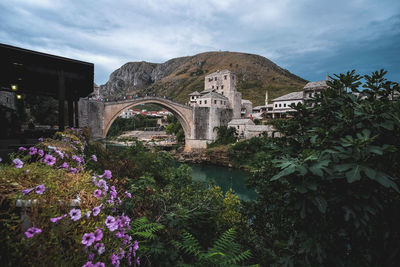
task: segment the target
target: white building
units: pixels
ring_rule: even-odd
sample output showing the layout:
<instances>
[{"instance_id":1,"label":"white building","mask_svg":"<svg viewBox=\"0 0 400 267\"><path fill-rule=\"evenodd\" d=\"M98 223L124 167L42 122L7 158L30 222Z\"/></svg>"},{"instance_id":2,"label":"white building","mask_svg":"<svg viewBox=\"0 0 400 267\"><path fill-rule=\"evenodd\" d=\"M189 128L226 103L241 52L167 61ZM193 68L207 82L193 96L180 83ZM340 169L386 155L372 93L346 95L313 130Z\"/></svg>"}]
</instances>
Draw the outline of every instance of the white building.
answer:
<instances>
[{"instance_id":1,"label":"white building","mask_svg":"<svg viewBox=\"0 0 400 267\"><path fill-rule=\"evenodd\" d=\"M190 94L189 105L193 106L206 107L211 107L212 105L216 105L221 108L232 109L233 119L241 118L242 102L242 94L236 90L236 84L237 80L236 75L228 70L219 70L206 76L205 77L204 90L200 92L200 93L196 91ZM245 108L247 112L249 103L252 105L250 101L244 100Z\"/></svg>"},{"instance_id":2,"label":"white building","mask_svg":"<svg viewBox=\"0 0 400 267\"><path fill-rule=\"evenodd\" d=\"M233 119L228 123L228 127L232 127L236 129L237 135L238 133L239 138L243 138L245 137L245 133L246 127L250 126L250 125L254 126L255 125L253 121L249 119Z\"/></svg>"}]
</instances>

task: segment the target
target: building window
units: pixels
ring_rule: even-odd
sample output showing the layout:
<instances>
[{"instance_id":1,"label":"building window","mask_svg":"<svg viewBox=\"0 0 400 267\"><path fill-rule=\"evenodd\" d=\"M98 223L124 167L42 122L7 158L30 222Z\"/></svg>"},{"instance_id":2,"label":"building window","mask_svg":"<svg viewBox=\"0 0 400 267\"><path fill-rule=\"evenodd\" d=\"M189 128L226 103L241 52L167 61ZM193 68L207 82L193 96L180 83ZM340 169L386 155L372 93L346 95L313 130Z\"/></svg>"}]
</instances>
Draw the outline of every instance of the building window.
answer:
<instances>
[{"instance_id":1,"label":"building window","mask_svg":"<svg viewBox=\"0 0 400 267\"><path fill-rule=\"evenodd\" d=\"M282 104L285 106L283 107L286 107L286 103Z\"/></svg>"},{"instance_id":2,"label":"building window","mask_svg":"<svg viewBox=\"0 0 400 267\"><path fill-rule=\"evenodd\" d=\"M216 86L216 89L219 89L219 86Z\"/></svg>"},{"instance_id":3,"label":"building window","mask_svg":"<svg viewBox=\"0 0 400 267\"><path fill-rule=\"evenodd\" d=\"M226 103L226 101L224 101L224 106Z\"/></svg>"},{"instance_id":4,"label":"building window","mask_svg":"<svg viewBox=\"0 0 400 267\"><path fill-rule=\"evenodd\" d=\"M215 77L214 80L217 81L217 77Z\"/></svg>"},{"instance_id":5,"label":"building window","mask_svg":"<svg viewBox=\"0 0 400 267\"><path fill-rule=\"evenodd\" d=\"M239 129L239 126L237 126L237 129Z\"/></svg>"},{"instance_id":6,"label":"building window","mask_svg":"<svg viewBox=\"0 0 400 267\"><path fill-rule=\"evenodd\" d=\"M217 104L217 100L214 100L214 104Z\"/></svg>"},{"instance_id":7,"label":"building window","mask_svg":"<svg viewBox=\"0 0 400 267\"><path fill-rule=\"evenodd\" d=\"M214 79L211 78L209 78L209 82L210 82Z\"/></svg>"},{"instance_id":8,"label":"building window","mask_svg":"<svg viewBox=\"0 0 400 267\"><path fill-rule=\"evenodd\" d=\"M223 103L221 100L220 102L221 106Z\"/></svg>"},{"instance_id":9,"label":"building window","mask_svg":"<svg viewBox=\"0 0 400 267\"><path fill-rule=\"evenodd\" d=\"M207 100L204 100L204 104L207 104Z\"/></svg>"},{"instance_id":10,"label":"building window","mask_svg":"<svg viewBox=\"0 0 400 267\"><path fill-rule=\"evenodd\" d=\"M9 99L10 98L6 97L6 103L9 103Z\"/></svg>"},{"instance_id":11,"label":"building window","mask_svg":"<svg viewBox=\"0 0 400 267\"><path fill-rule=\"evenodd\" d=\"M281 107L281 104L279 104L279 107Z\"/></svg>"},{"instance_id":12,"label":"building window","mask_svg":"<svg viewBox=\"0 0 400 267\"><path fill-rule=\"evenodd\" d=\"M227 75L224 75L224 79L227 80Z\"/></svg>"},{"instance_id":13,"label":"building window","mask_svg":"<svg viewBox=\"0 0 400 267\"><path fill-rule=\"evenodd\" d=\"M309 93L309 97L312 97L312 93Z\"/></svg>"},{"instance_id":14,"label":"building window","mask_svg":"<svg viewBox=\"0 0 400 267\"><path fill-rule=\"evenodd\" d=\"M221 94L224 95L224 92L222 90Z\"/></svg>"},{"instance_id":15,"label":"building window","mask_svg":"<svg viewBox=\"0 0 400 267\"><path fill-rule=\"evenodd\" d=\"M275 107L277 107L277 104L275 104Z\"/></svg>"},{"instance_id":16,"label":"building window","mask_svg":"<svg viewBox=\"0 0 400 267\"><path fill-rule=\"evenodd\" d=\"M232 76L232 80L234 80L234 76Z\"/></svg>"},{"instance_id":17,"label":"building window","mask_svg":"<svg viewBox=\"0 0 400 267\"><path fill-rule=\"evenodd\" d=\"M202 104L202 101L200 99L199 104Z\"/></svg>"},{"instance_id":18,"label":"building window","mask_svg":"<svg viewBox=\"0 0 400 267\"><path fill-rule=\"evenodd\" d=\"M214 85L212 85L212 89L214 89Z\"/></svg>"}]
</instances>

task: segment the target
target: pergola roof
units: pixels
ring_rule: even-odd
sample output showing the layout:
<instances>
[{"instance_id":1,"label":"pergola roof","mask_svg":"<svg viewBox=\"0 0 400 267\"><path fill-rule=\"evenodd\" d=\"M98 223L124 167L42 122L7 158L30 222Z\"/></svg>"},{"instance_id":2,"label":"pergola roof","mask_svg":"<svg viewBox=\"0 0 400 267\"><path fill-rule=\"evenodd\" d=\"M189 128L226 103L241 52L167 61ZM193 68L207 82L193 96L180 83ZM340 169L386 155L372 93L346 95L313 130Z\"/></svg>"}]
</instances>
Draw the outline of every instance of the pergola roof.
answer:
<instances>
[{"instance_id":1,"label":"pergola roof","mask_svg":"<svg viewBox=\"0 0 400 267\"><path fill-rule=\"evenodd\" d=\"M81 97L85 97L93 91L94 64L67 58L43 53L16 47L4 44L0 44L0 87L11 90L11 85L18 85L18 93L51 96L61 99L77 100ZM59 88L64 87L65 91ZM59 96L64 93L66 95ZM62 82L65 85L61 86Z\"/></svg>"}]
</instances>

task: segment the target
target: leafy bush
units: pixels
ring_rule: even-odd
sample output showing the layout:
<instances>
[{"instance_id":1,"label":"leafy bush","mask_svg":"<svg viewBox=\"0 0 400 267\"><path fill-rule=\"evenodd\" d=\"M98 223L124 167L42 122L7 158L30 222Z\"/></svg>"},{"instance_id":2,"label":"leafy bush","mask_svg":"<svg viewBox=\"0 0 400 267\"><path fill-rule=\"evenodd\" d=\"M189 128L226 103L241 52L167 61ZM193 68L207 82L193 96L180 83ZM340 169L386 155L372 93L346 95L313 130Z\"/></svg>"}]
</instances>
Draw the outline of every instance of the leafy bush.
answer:
<instances>
[{"instance_id":1,"label":"leafy bush","mask_svg":"<svg viewBox=\"0 0 400 267\"><path fill-rule=\"evenodd\" d=\"M398 225L400 218L400 198L398 186L400 174L400 102L394 99L399 90L398 83L389 82L384 77L385 71L375 72L371 75L364 76L366 82L361 91L360 76L353 71L335 76L328 84L330 88L303 105L293 106L297 111L291 119L272 122L283 135L282 139L264 137L233 148L243 155L264 154L251 164L253 168L253 177L249 180L259 193L257 201L246 206L246 210L251 219L251 227L254 234L248 239L257 254L262 255L261 260L264 265L281 266L396 266L399 260L400 232ZM256 146L259 141L262 145Z\"/></svg>"}]
</instances>

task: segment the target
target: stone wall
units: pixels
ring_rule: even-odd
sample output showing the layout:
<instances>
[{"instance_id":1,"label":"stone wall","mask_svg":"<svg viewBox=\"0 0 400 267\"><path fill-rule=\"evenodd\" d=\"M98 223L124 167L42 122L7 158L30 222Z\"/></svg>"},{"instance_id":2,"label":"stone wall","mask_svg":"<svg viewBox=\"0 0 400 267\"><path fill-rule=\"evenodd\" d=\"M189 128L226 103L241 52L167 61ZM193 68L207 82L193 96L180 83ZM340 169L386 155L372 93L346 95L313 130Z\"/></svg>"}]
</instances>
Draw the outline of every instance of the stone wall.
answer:
<instances>
[{"instance_id":1,"label":"stone wall","mask_svg":"<svg viewBox=\"0 0 400 267\"><path fill-rule=\"evenodd\" d=\"M16 110L16 98L14 93L13 92L1 91L0 92L0 106L3 106L13 110Z\"/></svg>"},{"instance_id":2,"label":"stone wall","mask_svg":"<svg viewBox=\"0 0 400 267\"><path fill-rule=\"evenodd\" d=\"M91 138L94 140L98 140L103 139L103 124L104 104L103 102L91 101L81 98L78 103L78 107L79 119L80 127L89 127L91 131Z\"/></svg>"}]
</instances>

